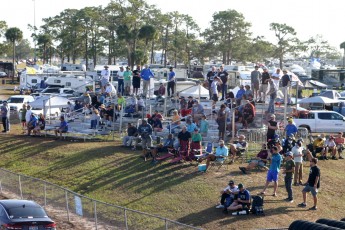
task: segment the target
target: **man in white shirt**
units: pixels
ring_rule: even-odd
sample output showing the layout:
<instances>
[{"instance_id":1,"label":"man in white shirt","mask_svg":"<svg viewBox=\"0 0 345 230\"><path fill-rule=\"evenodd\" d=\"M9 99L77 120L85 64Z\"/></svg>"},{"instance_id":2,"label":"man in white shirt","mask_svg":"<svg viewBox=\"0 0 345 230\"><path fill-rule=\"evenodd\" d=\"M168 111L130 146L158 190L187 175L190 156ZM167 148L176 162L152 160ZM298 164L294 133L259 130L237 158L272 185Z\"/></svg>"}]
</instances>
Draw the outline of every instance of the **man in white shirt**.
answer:
<instances>
[{"instance_id":1,"label":"man in white shirt","mask_svg":"<svg viewBox=\"0 0 345 230\"><path fill-rule=\"evenodd\" d=\"M116 90L114 86L109 82L108 82L105 89L105 93L109 96L112 97L116 95Z\"/></svg>"},{"instance_id":2,"label":"man in white shirt","mask_svg":"<svg viewBox=\"0 0 345 230\"><path fill-rule=\"evenodd\" d=\"M123 67L121 66L119 71L117 72L118 82L118 92L121 93L122 97L124 94L124 72L125 72Z\"/></svg>"},{"instance_id":3,"label":"man in white shirt","mask_svg":"<svg viewBox=\"0 0 345 230\"><path fill-rule=\"evenodd\" d=\"M109 68L106 64L104 67L104 70L101 71L101 80L102 92L104 92L107 84L109 82L110 76L110 71L107 69Z\"/></svg>"},{"instance_id":4,"label":"man in white shirt","mask_svg":"<svg viewBox=\"0 0 345 230\"><path fill-rule=\"evenodd\" d=\"M302 185L303 166L303 153L302 140L298 140L295 145L291 150L291 151L293 154L293 159L295 163L294 180L294 184L295 186Z\"/></svg>"},{"instance_id":5,"label":"man in white shirt","mask_svg":"<svg viewBox=\"0 0 345 230\"><path fill-rule=\"evenodd\" d=\"M28 104L26 113L25 118L28 124L29 120L30 122L32 112L30 104L29 106Z\"/></svg>"},{"instance_id":6,"label":"man in white shirt","mask_svg":"<svg viewBox=\"0 0 345 230\"><path fill-rule=\"evenodd\" d=\"M233 180L230 180L228 185L225 189L220 192L221 193L221 197L220 204L216 206L217 209L226 208L233 202L236 193L237 195L239 191L238 186L236 186Z\"/></svg>"},{"instance_id":7,"label":"man in white shirt","mask_svg":"<svg viewBox=\"0 0 345 230\"><path fill-rule=\"evenodd\" d=\"M282 71L278 68L277 70L276 68L276 72L271 75L271 78L273 81L274 86L276 90L279 90L279 84L281 77L282 76L280 72Z\"/></svg>"}]
</instances>

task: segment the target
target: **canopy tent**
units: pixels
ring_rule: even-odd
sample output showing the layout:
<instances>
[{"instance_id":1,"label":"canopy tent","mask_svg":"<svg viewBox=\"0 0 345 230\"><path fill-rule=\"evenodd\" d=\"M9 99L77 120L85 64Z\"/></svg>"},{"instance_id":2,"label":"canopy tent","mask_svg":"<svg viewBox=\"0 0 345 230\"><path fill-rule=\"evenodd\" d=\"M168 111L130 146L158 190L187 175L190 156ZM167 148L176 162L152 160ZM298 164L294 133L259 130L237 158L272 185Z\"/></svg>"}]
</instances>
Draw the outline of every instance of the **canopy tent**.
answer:
<instances>
[{"instance_id":1,"label":"canopy tent","mask_svg":"<svg viewBox=\"0 0 345 230\"><path fill-rule=\"evenodd\" d=\"M327 85L322 83L318 81L312 80L308 80L309 83L317 87L318 88L327 88L328 86Z\"/></svg>"},{"instance_id":2,"label":"canopy tent","mask_svg":"<svg viewBox=\"0 0 345 230\"><path fill-rule=\"evenodd\" d=\"M209 90L200 85L195 85L197 86L193 86L184 90L179 93L179 96L183 96L185 97L192 96L194 98L199 98L199 94L201 98L204 98L209 99Z\"/></svg>"},{"instance_id":3,"label":"canopy tent","mask_svg":"<svg viewBox=\"0 0 345 230\"><path fill-rule=\"evenodd\" d=\"M320 96L317 96L313 97L305 98L299 101L298 103L300 104L317 103L324 104L339 103L340 101L336 99L332 99L325 97Z\"/></svg>"},{"instance_id":4,"label":"canopy tent","mask_svg":"<svg viewBox=\"0 0 345 230\"><path fill-rule=\"evenodd\" d=\"M34 101L29 103L29 104L32 108L43 109L45 108L43 107L58 108L63 108L67 107L67 103L69 102L69 99L59 96L43 96L38 98Z\"/></svg>"},{"instance_id":5,"label":"canopy tent","mask_svg":"<svg viewBox=\"0 0 345 230\"><path fill-rule=\"evenodd\" d=\"M313 85L307 80L304 84L304 88L307 89L313 89L316 87Z\"/></svg>"}]
</instances>

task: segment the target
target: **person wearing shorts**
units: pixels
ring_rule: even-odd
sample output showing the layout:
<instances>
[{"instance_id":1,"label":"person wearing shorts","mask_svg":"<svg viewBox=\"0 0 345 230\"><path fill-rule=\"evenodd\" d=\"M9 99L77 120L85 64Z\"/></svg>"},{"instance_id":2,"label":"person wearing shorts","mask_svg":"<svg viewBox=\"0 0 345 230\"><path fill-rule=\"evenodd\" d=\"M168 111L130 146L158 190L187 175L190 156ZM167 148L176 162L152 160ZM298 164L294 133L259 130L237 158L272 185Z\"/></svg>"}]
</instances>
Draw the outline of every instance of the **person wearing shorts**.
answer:
<instances>
[{"instance_id":1,"label":"person wearing shorts","mask_svg":"<svg viewBox=\"0 0 345 230\"><path fill-rule=\"evenodd\" d=\"M269 169L266 166L268 155L267 145L264 143L262 146L262 147L261 151L257 154L256 158L251 159L247 167L239 167L239 168L245 175L247 172L247 171L252 169L257 166L259 166L267 170Z\"/></svg>"},{"instance_id":2,"label":"person wearing shorts","mask_svg":"<svg viewBox=\"0 0 345 230\"><path fill-rule=\"evenodd\" d=\"M272 182L274 183L274 191L272 195L275 196L277 196L278 180L279 173L282 160L282 158L280 154L279 153L282 149L283 148L279 145L277 146L273 146L271 149L272 152L271 163L269 170L268 169L266 181L263 191L260 193L258 194L263 195L264 195L269 184Z\"/></svg>"},{"instance_id":3,"label":"person wearing shorts","mask_svg":"<svg viewBox=\"0 0 345 230\"><path fill-rule=\"evenodd\" d=\"M308 209L311 210L317 210L317 204L318 200L317 196L318 190L320 186L320 170L317 165L318 161L318 159L316 158L312 158L310 162L310 171L307 183L302 191L303 197L303 202L299 204L298 203L298 207L306 207L307 205L307 199L306 194L309 192L311 192L312 196L313 196L314 206Z\"/></svg>"}]
</instances>

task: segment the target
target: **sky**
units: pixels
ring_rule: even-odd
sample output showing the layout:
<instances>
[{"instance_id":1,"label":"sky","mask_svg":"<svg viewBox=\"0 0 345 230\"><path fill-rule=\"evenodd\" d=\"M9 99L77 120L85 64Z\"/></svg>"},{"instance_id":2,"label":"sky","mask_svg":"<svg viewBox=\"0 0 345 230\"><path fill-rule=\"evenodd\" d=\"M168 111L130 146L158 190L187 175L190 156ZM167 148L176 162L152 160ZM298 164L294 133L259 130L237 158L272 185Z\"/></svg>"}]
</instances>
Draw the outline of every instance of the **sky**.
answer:
<instances>
[{"instance_id":1,"label":"sky","mask_svg":"<svg viewBox=\"0 0 345 230\"><path fill-rule=\"evenodd\" d=\"M260 36L264 36L269 41L276 44L274 32L269 30L269 24L273 22L280 23L285 23L294 28L297 33L297 37L301 40L308 40L309 38L319 34L333 46L339 50L339 44L345 41L345 33L344 28L345 16L344 11L345 5L345 1L327 0L288 0L284 1L270 0L207 0L145 0L148 4L157 6L163 13L175 11L192 16L201 29L209 28L212 16L215 12L223 10L232 9L242 13L246 21L252 24L251 32L253 33L253 37ZM87 6L106 6L111 0L11 0L6 2L6 5L2 5L2 11L0 15L0 20L5 20L9 27L19 27L24 33L24 38L30 39L30 32L27 25L36 22L36 26L42 25L42 18L52 17L57 15L65 9L80 9Z\"/></svg>"}]
</instances>

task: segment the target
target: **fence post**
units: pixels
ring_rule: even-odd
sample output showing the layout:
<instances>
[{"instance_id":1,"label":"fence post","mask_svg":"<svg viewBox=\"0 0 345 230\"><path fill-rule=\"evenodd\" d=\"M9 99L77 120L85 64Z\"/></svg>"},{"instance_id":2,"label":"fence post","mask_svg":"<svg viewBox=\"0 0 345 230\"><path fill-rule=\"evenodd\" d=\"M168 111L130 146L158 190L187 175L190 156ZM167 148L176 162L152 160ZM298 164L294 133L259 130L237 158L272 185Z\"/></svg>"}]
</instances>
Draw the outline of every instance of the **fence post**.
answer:
<instances>
[{"instance_id":1,"label":"fence post","mask_svg":"<svg viewBox=\"0 0 345 230\"><path fill-rule=\"evenodd\" d=\"M69 209L68 194L68 193L65 189L65 194L66 204L66 208L68 221L70 221Z\"/></svg>"},{"instance_id":2,"label":"fence post","mask_svg":"<svg viewBox=\"0 0 345 230\"><path fill-rule=\"evenodd\" d=\"M0 181L0 193L2 194L3 193L2 188L2 181Z\"/></svg>"},{"instance_id":3,"label":"fence post","mask_svg":"<svg viewBox=\"0 0 345 230\"><path fill-rule=\"evenodd\" d=\"M97 216L97 212L96 201L94 201L94 212L95 224L96 230L98 229Z\"/></svg>"},{"instance_id":4,"label":"fence post","mask_svg":"<svg viewBox=\"0 0 345 230\"><path fill-rule=\"evenodd\" d=\"M22 188L21 181L21 177L22 176L18 175L19 185L19 190L21 199L23 199Z\"/></svg>"},{"instance_id":5,"label":"fence post","mask_svg":"<svg viewBox=\"0 0 345 230\"><path fill-rule=\"evenodd\" d=\"M47 201L46 203L47 199L46 186L46 181L44 184L44 206L46 206L46 205Z\"/></svg>"},{"instance_id":6,"label":"fence post","mask_svg":"<svg viewBox=\"0 0 345 230\"><path fill-rule=\"evenodd\" d=\"M165 230L169 229L168 228L168 223L166 217L165 219Z\"/></svg>"},{"instance_id":7,"label":"fence post","mask_svg":"<svg viewBox=\"0 0 345 230\"><path fill-rule=\"evenodd\" d=\"M124 213L125 225L125 229L128 230L128 222L127 215L127 211L128 210L124 209Z\"/></svg>"}]
</instances>

